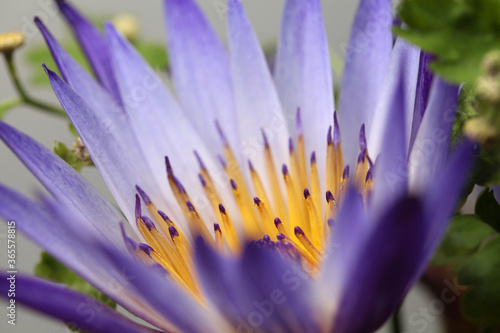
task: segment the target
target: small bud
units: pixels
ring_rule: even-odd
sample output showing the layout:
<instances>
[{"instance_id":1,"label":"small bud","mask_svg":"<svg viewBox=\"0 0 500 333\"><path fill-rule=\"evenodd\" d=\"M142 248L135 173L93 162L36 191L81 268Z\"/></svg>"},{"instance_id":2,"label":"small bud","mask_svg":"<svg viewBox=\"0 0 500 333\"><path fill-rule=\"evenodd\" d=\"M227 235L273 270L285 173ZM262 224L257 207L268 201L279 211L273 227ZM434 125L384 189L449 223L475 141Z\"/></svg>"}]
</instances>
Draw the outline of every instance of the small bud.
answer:
<instances>
[{"instance_id":1,"label":"small bud","mask_svg":"<svg viewBox=\"0 0 500 333\"><path fill-rule=\"evenodd\" d=\"M139 32L140 28L139 27L139 23L136 17L130 14L125 13L121 13L113 17L112 22L116 29L121 32L124 36L126 38L130 41L134 41L138 39Z\"/></svg>"},{"instance_id":2,"label":"small bud","mask_svg":"<svg viewBox=\"0 0 500 333\"><path fill-rule=\"evenodd\" d=\"M500 50L495 50L488 52L484 57L482 61L482 71L484 75L489 76L497 76L500 72Z\"/></svg>"},{"instance_id":3,"label":"small bud","mask_svg":"<svg viewBox=\"0 0 500 333\"><path fill-rule=\"evenodd\" d=\"M93 163L87 150L83 143L83 142L78 136L73 143L72 148L73 153L74 152L75 156L78 160L83 162L87 165L92 165Z\"/></svg>"},{"instance_id":4,"label":"small bud","mask_svg":"<svg viewBox=\"0 0 500 333\"><path fill-rule=\"evenodd\" d=\"M13 52L13 51L23 45L25 38L23 34L19 32L8 32L4 33L0 33L0 52L4 53L5 54L9 54Z\"/></svg>"},{"instance_id":5,"label":"small bud","mask_svg":"<svg viewBox=\"0 0 500 333\"><path fill-rule=\"evenodd\" d=\"M494 142L500 138L500 136L493 124L483 117L475 117L470 119L469 119L464 123L463 130L464 133L469 139L482 145L488 145Z\"/></svg>"},{"instance_id":6,"label":"small bud","mask_svg":"<svg viewBox=\"0 0 500 333\"><path fill-rule=\"evenodd\" d=\"M487 76L483 76L478 78L476 82L476 90L479 96L487 102L494 103L500 103L500 78L493 77Z\"/></svg>"}]
</instances>

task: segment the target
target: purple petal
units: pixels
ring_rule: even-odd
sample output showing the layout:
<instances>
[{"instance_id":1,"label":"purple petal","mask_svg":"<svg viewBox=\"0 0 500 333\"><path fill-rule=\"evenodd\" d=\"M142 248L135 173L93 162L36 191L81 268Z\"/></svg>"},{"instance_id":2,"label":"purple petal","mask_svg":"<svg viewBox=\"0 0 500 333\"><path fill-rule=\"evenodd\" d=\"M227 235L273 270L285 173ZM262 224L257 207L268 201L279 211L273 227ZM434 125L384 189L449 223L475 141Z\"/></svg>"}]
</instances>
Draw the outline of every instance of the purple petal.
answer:
<instances>
[{"instance_id":1,"label":"purple petal","mask_svg":"<svg viewBox=\"0 0 500 333\"><path fill-rule=\"evenodd\" d=\"M105 24L105 31L110 46L113 66L126 111L134 134L143 152L148 158L154 176L159 184L165 181L165 170L164 157L168 156L173 166L174 171L180 171L179 179L188 190L190 196L204 201L200 210L208 216L213 216L213 212L205 196L204 191L198 179L199 167L195 157L191 152L196 150L210 172L217 175L223 174L223 169L214 161L214 155L210 153L208 143L199 136L189 117L179 106L161 80L127 40L117 32L111 24ZM182 219L181 209L175 204L169 207L177 221ZM167 202L175 203L176 201L171 191L164 192Z\"/></svg>"},{"instance_id":2,"label":"purple petal","mask_svg":"<svg viewBox=\"0 0 500 333\"><path fill-rule=\"evenodd\" d=\"M84 218L85 225L104 237L103 239L123 248L123 243L119 234L119 223L122 219L121 214L108 202L102 196L90 183L65 162L49 150L28 136L11 127L4 122L0 122L0 137L39 180L51 194L55 198Z\"/></svg>"},{"instance_id":3,"label":"purple petal","mask_svg":"<svg viewBox=\"0 0 500 333\"><path fill-rule=\"evenodd\" d=\"M16 288L15 295L15 300L47 315L60 319L72 327L91 332L101 333L114 332L128 332L132 333L139 332L159 332L138 324L128 319L111 308L90 297L74 291L63 285L50 282L41 279L21 276L17 275L0 274L0 296L7 298L7 294L10 287L10 277L14 276Z\"/></svg>"},{"instance_id":4,"label":"purple petal","mask_svg":"<svg viewBox=\"0 0 500 333\"><path fill-rule=\"evenodd\" d=\"M72 28L85 54L97 77L101 83L118 104L120 101L120 97L114 75L111 66L111 60L109 50L105 40L99 30L87 19L82 15L72 6L63 0L56 1L60 10Z\"/></svg>"},{"instance_id":5,"label":"purple petal","mask_svg":"<svg viewBox=\"0 0 500 333\"><path fill-rule=\"evenodd\" d=\"M366 127L369 134L368 146L370 154L376 156L383 151L383 142L384 138L383 133L393 128L392 120L394 109L392 104L395 98L401 99L401 103L398 110L404 114L404 122L403 124L405 149L408 149L415 104L415 94L416 94L421 50L399 38L396 41L391 57L388 69L374 114L371 128Z\"/></svg>"},{"instance_id":6,"label":"purple petal","mask_svg":"<svg viewBox=\"0 0 500 333\"><path fill-rule=\"evenodd\" d=\"M130 271L125 272L122 268L115 269L104 254L91 242L87 239L95 239L92 234L78 216L67 211L65 207L60 204L51 203L41 204L25 197L12 190L0 185L0 216L7 221L15 221L16 228L77 274L125 308L138 316L159 327L167 327L165 321L142 303L140 294L135 294L128 289ZM62 219L60 211L64 211L65 215Z\"/></svg>"},{"instance_id":7,"label":"purple petal","mask_svg":"<svg viewBox=\"0 0 500 333\"><path fill-rule=\"evenodd\" d=\"M419 71L418 75L417 88L415 99L415 105L414 109L411 133L410 140L410 152L412 148L419 128L426 109L427 107L432 83L433 81L433 75L429 68L429 65L432 57L429 53L421 52L420 57Z\"/></svg>"},{"instance_id":8,"label":"purple petal","mask_svg":"<svg viewBox=\"0 0 500 333\"><path fill-rule=\"evenodd\" d=\"M288 162L288 154L287 145L288 133L286 121L283 115L279 99L260 44L239 0L229 0L228 5L228 27L231 67L240 129L241 142L246 145L241 148L247 152L245 158L250 158L260 175L266 175L264 156L261 152L265 146L263 141L257 146L250 143L254 141L261 141L262 131L265 132L274 155L276 166ZM250 146L255 152L250 156Z\"/></svg>"},{"instance_id":9,"label":"purple petal","mask_svg":"<svg viewBox=\"0 0 500 333\"><path fill-rule=\"evenodd\" d=\"M299 330L305 332L313 332L319 329L314 319L314 314L312 304L308 304L311 298L310 277L297 265L279 258L274 250L266 249L259 249L254 245L250 245L245 248L242 258L238 261L223 258L218 255L200 240L196 247L196 264L203 287L210 299L234 326L240 331L256 329L275 332Z\"/></svg>"},{"instance_id":10,"label":"purple petal","mask_svg":"<svg viewBox=\"0 0 500 333\"><path fill-rule=\"evenodd\" d=\"M335 306L339 300L342 289L348 274L348 268L352 267L352 260L356 260L356 254L362 247L368 227L372 224L367 224L367 218L362 196L353 188L349 188L333 227L331 236L326 253L326 258L321 268L321 274L318 283L316 292L320 300L320 304L324 304L324 315L330 318L335 311Z\"/></svg>"},{"instance_id":11,"label":"purple petal","mask_svg":"<svg viewBox=\"0 0 500 333\"><path fill-rule=\"evenodd\" d=\"M141 294L153 308L171 323L180 331L185 332L217 332L224 331L224 325L220 320L217 315L209 316L207 311L189 295L166 277L165 271L157 270L145 266L133 259L115 251L108 251L108 255L114 265L115 271L118 269L126 269L126 271L133 272L133 277L130 281L129 288L136 292Z\"/></svg>"},{"instance_id":12,"label":"purple petal","mask_svg":"<svg viewBox=\"0 0 500 333\"><path fill-rule=\"evenodd\" d=\"M422 202L414 198L404 198L399 200L382 216L381 220L375 223L373 229L363 243L355 258L351 258L351 269L349 269L338 307L338 311L334 320L334 331L349 333L353 332L373 332L384 323L400 303L409 288L409 284L419 266L415 264L415 258L420 258L423 244L422 237L426 228L422 222L425 217Z\"/></svg>"},{"instance_id":13,"label":"purple petal","mask_svg":"<svg viewBox=\"0 0 500 333\"><path fill-rule=\"evenodd\" d=\"M214 125L216 120L220 123L231 145L235 149L239 147L239 133L228 57L221 42L197 5L193 0L165 0L165 11L168 51L174 85L183 108L192 120L195 128L200 135L214 151L220 151L215 147L220 147L220 140Z\"/></svg>"},{"instance_id":14,"label":"purple petal","mask_svg":"<svg viewBox=\"0 0 500 333\"><path fill-rule=\"evenodd\" d=\"M339 116L344 138L343 150L347 164L354 165L358 151L356 143L357 133L363 122L369 133L375 112L375 108L380 97L393 46L391 27L393 20L391 0L362 0L359 5L351 31L350 39L345 51L345 66L343 74L339 105Z\"/></svg>"},{"instance_id":15,"label":"purple petal","mask_svg":"<svg viewBox=\"0 0 500 333\"><path fill-rule=\"evenodd\" d=\"M429 184L434 182L436 175L445 165L447 159L452 129L455 117L458 97L459 87L445 82L440 78L436 78L432 85L429 103L420 127L412 150L409 159L409 183L411 190L416 191L425 189Z\"/></svg>"},{"instance_id":16,"label":"purple petal","mask_svg":"<svg viewBox=\"0 0 500 333\"><path fill-rule=\"evenodd\" d=\"M81 138L100 173L113 194L119 205L129 221L134 221L134 212L135 184L150 184L145 178L148 174L139 173L133 159L128 157L130 157L129 153L118 139L113 134L120 131L120 128L112 128L117 124L111 124L103 123L96 117L95 113L81 97L77 94L55 73L46 68L46 71L54 91L61 104L67 113L70 119ZM148 186L148 193L154 191L152 186ZM130 145L130 150L134 147Z\"/></svg>"},{"instance_id":17,"label":"purple petal","mask_svg":"<svg viewBox=\"0 0 500 333\"><path fill-rule=\"evenodd\" d=\"M290 120L289 125L291 132L295 133L295 114L300 107L304 132L304 138L306 145L306 156L310 156L312 152L316 151L317 164L320 176L325 174L326 158L326 143L325 139L328 129L332 125L334 108L332 74L330 66L329 48L326 37L321 10L320 0L286 0L280 31L277 54L275 73L275 79L279 96L281 100L286 119Z\"/></svg>"}]
</instances>

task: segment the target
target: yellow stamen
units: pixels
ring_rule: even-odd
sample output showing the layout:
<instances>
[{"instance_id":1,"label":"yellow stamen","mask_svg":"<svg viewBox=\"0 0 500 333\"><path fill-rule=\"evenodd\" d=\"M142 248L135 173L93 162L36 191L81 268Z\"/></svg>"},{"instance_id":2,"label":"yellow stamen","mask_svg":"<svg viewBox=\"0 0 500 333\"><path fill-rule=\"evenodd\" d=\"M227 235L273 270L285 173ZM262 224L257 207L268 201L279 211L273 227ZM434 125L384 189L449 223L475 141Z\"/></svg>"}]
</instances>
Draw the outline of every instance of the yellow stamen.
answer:
<instances>
[{"instance_id":1,"label":"yellow stamen","mask_svg":"<svg viewBox=\"0 0 500 333\"><path fill-rule=\"evenodd\" d=\"M322 256L321 254L318 250L311 242L300 227L296 227L294 231L295 235L299 240L300 242L311 255L318 261L322 260Z\"/></svg>"},{"instance_id":2,"label":"yellow stamen","mask_svg":"<svg viewBox=\"0 0 500 333\"><path fill-rule=\"evenodd\" d=\"M267 208L266 204L257 197L255 198L254 199L254 204L256 207L261 219L263 228L263 229L267 235L271 236L275 241L274 232L275 232L273 227L272 226L273 220Z\"/></svg>"},{"instance_id":3,"label":"yellow stamen","mask_svg":"<svg viewBox=\"0 0 500 333\"><path fill-rule=\"evenodd\" d=\"M222 231L218 223L216 223L214 224L215 242L216 248L220 254L224 254L224 244L223 240Z\"/></svg>"},{"instance_id":4,"label":"yellow stamen","mask_svg":"<svg viewBox=\"0 0 500 333\"><path fill-rule=\"evenodd\" d=\"M240 251L240 244L237 237L233 224L224 207L222 204L219 204L219 210L223 227L225 231L223 234L224 238L229 249L232 253L236 253Z\"/></svg>"}]
</instances>

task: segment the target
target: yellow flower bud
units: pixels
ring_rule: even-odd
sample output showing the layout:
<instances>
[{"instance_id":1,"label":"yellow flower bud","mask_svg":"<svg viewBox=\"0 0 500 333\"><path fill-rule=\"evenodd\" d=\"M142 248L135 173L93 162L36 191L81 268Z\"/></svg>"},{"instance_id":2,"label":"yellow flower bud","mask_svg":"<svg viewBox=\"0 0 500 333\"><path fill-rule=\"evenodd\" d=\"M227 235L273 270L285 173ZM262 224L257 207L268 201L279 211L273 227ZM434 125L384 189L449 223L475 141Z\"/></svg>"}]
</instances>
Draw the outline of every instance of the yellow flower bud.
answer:
<instances>
[{"instance_id":1,"label":"yellow flower bud","mask_svg":"<svg viewBox=\"0 0 500 333\"><path fill-rule=\"evenodd\" d=\"M139 23L136 17L130 14L124 13L113 16L112 22L118 31L120 31L128 40L132 41L137 40L140 28L139 27Z\"/></svg>"},{"instance_id":2,"label":"yellow flower bud","mask_svg":"<svg viewBox=\"0 0 500 333\"><path fill-rule=\"evenodd\" d=\"M464 123L463 130L464 133L469 139L482 145L488 145L498 140L500 136L497 130L493 124L484 117L475 117L470 119L469 119Z\"/></svg>"},{"instance_id":3,"label":"yellow flower bud","mask_svg":"<svg viewBox=\"0 0 500 333\"><path fill-rule=\"evenodd\" d=\"M23 45L25 39L23 34L19 32L8 32L4 33L0 33L0 52L7 54L12 52L19 47Z\"/></svg>"}]
</instances>

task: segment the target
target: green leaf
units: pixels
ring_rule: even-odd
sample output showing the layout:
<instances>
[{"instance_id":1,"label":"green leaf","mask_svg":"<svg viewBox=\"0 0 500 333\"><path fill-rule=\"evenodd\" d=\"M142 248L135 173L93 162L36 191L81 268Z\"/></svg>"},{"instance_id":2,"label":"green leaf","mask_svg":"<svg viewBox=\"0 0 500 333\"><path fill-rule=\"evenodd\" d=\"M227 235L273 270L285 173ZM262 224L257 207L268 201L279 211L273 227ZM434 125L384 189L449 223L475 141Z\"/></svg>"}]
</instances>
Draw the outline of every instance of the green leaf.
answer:
<instances>
[{"instance_id":1,"label":"green leaf","mask_svg":"<svg viewBox=\"0 0 500 333\"><path fill-rule=\"evenodd\" d=\"M53 148L54 153L60 157L77 171L80 172L83 166L86 165L85 162L82 161L77 158L74 152L70 149L63 143L59 142L55 142L54 149Z\"/></svg>"},{"instance_id":2,"label":"green leaf","mask_svg":"<svg viewBox=\"0 0 500 333\"><path fill-rule=\"evenodd\" d=\"M116 308L116 303L96 289L87 282L54 258L49 254L45 252L42 252L40 261L37 264L34 269L35 275L45 279L64 284L73 289L83 294L87 295L100 302L112 308Z\"/></svg>"},{"instance_id":3,"label":"green leaf","mask_svg":"<svg viewBox=\"0 0 500 333\"><path fill-rule=\"evenodd\" d=\"M479 250L477 254L462 267L458 271L458 283L464 285L468 285L469 287L464 296L462 307L465 317L473 321L480 322L486 326L495 324L500 322L499 310L500 304L500 237L496 237Z\"/></svg>"},{"instance_id":4,"label":"green leaf","mask_svg":"<svg viewBox=\"0 0 500 333\"><path fill-rule=\"evenodd\" d=\"M405 27L393 29L397 34L436 56L436 60L431 63L431 69L447 79L457 83L474 81L480 74L482 60L485 54L494 49L500 48L500 1L484 0L470 0L466 1L448 0L403 0L399 10L399 15L405 23Z\"/></svg>"},{"instance_id":5,"label":"green leaf","mask_svg":"<svg viewBox=\"0 0 500 333\"><path fill-rule=\"evenodd\" d=\"M433 258L432 264L437 266L446 265L453 265L462 263L477 251L482 242L488 237L496 233L493 229L482 221L477 215L461 215L455 217L450 224L446 234Z\"/></svg>"},{"instance_id":6,"label":"green leaf","mask_svg":"<svg viewBox=\"0 0 500 333\"><path fill-rule=\"evenodd\" d=\"M75 128L71 122L69 122L68 125L68 129L73 136L78 137L79 137L77 132Z\"/></svg>"},{"instance_id":7,"label":"green leaf","mask_svg":"<svg viewBox=\"0 0 500 333\"><path fill-rule=\"evenodd\" d=\"M495 199L493 191L488 188L481 193L476 202L475 208L475 212L482 220L488 224L498 232L500 232L500 207L499 203Z\"/></svg>"}]
</instances>

